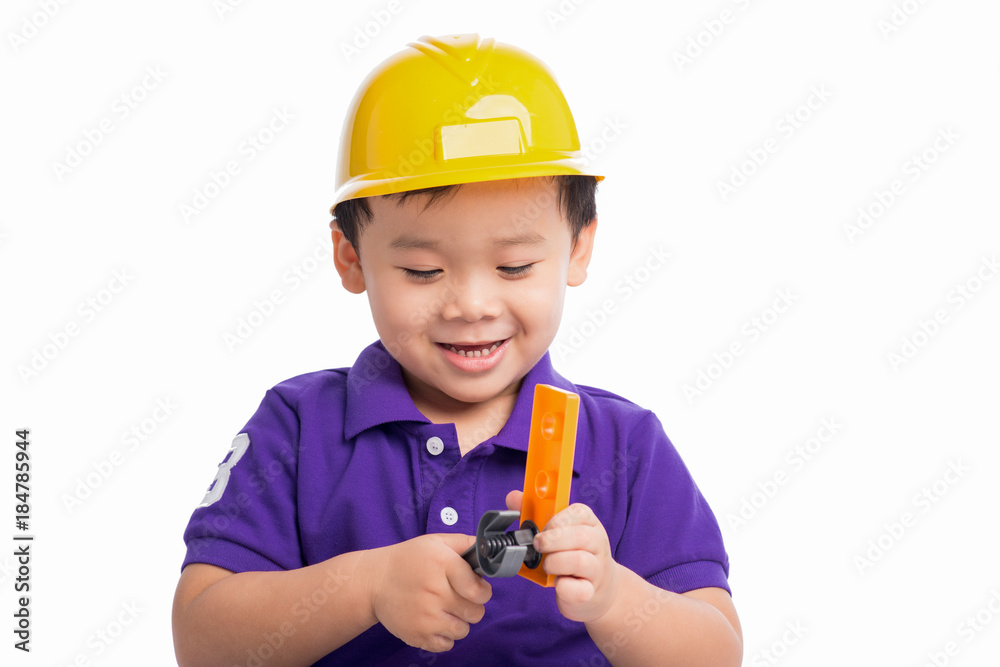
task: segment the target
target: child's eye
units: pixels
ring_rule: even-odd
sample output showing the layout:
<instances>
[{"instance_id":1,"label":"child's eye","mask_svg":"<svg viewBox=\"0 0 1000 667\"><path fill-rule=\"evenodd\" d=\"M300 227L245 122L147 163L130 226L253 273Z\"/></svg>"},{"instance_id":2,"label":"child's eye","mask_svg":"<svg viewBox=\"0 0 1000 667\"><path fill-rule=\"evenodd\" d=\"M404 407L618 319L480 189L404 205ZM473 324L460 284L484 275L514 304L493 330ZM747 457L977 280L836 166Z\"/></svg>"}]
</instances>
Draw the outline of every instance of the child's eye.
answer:
<instances>
[{"instance_id":1,"label":"child's eye","mask_svg":"<svg viewBox=\"0 0 1000 667\"><path fill-rule=\"evenodd\" d=\"M502 266L497 268L504 274L509 277L522 277L529 273L534 263L518 266Z\"/></svg>"},{"instance_id":2,"label":"child's eye","mask_svg":"<svg viewBox=\"0 0 1000 667\"><path fill-rule=\"evenodd\" d=\"M420 281L429 281L441 273L441 270L436 269L423 271L406 268L402 268L402 269L406 276L412 279Z\"/></svg>"}]
</instances>

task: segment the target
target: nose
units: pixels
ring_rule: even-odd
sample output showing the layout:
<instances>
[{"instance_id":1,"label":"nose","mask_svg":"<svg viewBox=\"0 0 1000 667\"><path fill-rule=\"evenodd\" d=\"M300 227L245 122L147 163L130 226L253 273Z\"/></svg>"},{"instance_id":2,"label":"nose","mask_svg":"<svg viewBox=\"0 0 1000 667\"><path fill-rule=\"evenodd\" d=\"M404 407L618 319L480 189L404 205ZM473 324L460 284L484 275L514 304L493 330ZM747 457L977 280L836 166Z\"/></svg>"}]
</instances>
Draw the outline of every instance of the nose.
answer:
<instances>
[{"instance_id":1,"label":"nose","mask_svg":"<svg viewBox=\"0 0 1000 667\"><path fill-rule=\"evenodd\" d=\"M498 317L502 311L500 298L491 284L491 280L486 277L467 277L462 280L455 281L449 285L441 312L442 317L447 321L460 320L474 322L485 319Z\"/></svg>"}]
</instances>

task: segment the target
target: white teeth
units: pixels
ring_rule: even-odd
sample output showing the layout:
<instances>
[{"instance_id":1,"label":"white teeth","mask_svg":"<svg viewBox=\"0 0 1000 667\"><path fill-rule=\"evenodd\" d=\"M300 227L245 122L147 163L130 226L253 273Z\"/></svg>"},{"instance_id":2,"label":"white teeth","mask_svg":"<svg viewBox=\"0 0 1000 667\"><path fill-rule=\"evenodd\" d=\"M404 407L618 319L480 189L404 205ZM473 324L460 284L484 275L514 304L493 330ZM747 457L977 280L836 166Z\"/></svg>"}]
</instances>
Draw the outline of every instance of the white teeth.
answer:
<instances>
[{"instance_id":1,"label":"white teeth","mask_svg":"<svg viewBox=\"0 0 1000 667\"><path fill-rule=\"evenodd\" d=\"M449 350L461 356L469 358L478 358L487 356L497 349L501 343L497 342L490 347L479 350L470 351L460 350L449 344L446 346Z\"/></svg>"}]
</instances>

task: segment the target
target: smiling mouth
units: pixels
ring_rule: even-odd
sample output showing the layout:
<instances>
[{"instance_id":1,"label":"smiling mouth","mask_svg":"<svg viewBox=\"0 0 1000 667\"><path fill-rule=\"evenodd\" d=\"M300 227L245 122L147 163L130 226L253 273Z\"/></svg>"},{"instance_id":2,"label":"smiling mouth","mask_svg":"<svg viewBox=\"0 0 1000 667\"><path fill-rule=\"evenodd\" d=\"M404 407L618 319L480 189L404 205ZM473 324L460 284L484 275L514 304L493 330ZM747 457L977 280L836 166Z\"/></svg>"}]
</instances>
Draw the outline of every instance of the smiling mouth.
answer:
<instances>
[{"instance_id":1,"label":"smiling mouth","mask_svg":"<svg viewBox=\"0 0 1000 667\"><path fill-rule=\"evenodd\" d=\"M446 343L439 343L440 346L460 356L470 358L479 358L489 356L508 339L496 341L491 343L464 345L457 345Z\"/></svg>"}]
</instances>

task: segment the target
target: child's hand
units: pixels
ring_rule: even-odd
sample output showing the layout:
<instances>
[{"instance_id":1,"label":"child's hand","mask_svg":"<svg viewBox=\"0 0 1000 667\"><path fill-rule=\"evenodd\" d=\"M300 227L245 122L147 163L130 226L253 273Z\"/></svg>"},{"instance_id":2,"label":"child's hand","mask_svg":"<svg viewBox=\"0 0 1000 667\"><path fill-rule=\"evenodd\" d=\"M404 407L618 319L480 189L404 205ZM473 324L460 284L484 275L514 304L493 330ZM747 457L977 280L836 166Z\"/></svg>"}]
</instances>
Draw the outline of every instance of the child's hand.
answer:
<instances>
[{"instance_id":1,"label":"child's hand","mask_svg":"<svg viewBox=\"0 0 1000 667\"><path fill-rule=\"evenodd\" d=\"M609 540L603 526L588 506L576 502L555 515L534 539L534 549L547 555L542 565L547 574L556 575L555 589L559 611L568 619L581 622L589 622L600 618L611 606L618 592L620 566L612 558ZM523 492L511 491L506 498L507 509L521 511Z\"/></svg>"},{"instance_id":2,"label":"child's hand","mask_svg":"<svg viewBox=\"0 0 1000 667\"><path fill-rule=\"evenodd\" d=\"M485 612L484 605L491 596L491 585L472 570L460 554L475 541L475 537L459 534L428 534L372 551L380 559L372 570L372 610L377 620L390 632L408 644L432 652L450 651L456 641L468 635L471 624L481 621Z\"/></svg>"}]
</instances>

